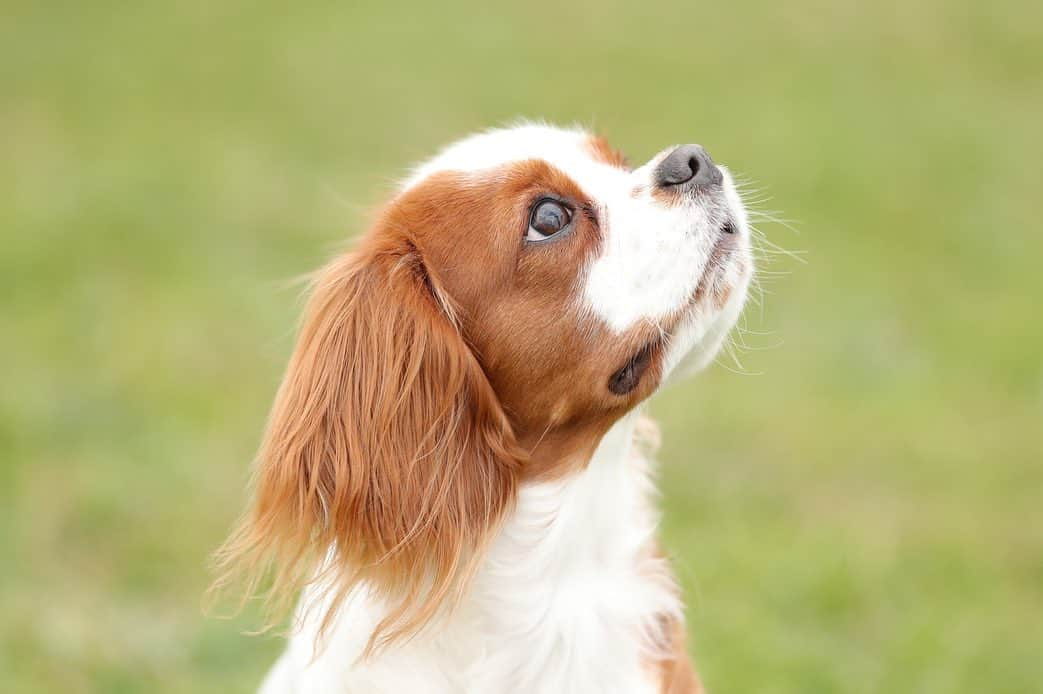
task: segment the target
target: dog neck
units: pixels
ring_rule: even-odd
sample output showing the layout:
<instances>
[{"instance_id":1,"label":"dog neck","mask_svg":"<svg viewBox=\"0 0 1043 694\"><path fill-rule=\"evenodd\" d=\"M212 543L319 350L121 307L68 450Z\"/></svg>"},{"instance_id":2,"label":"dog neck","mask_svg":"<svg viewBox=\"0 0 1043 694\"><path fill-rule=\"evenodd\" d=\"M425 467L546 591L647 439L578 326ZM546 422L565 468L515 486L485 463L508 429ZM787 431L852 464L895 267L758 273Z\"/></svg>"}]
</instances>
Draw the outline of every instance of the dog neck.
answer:
<instances>
[{"instance_id":1,"label":"dog neck","mask_svg":"<svg viewBox=\"0 0 1043 694\"><path fill-rule=\"evenodd\" d=\"M361 661L357 659L369 633L383 615L382 603L366 590L358 590L342 605L320 652L312 649L317 623L304 617L285 658L309 664L297 673L306 683L354 683L364 691L498 692L656 692L654 672L664 620L680 619L681 607L670 571L657 548L649 463L636 444L641 416L632 412L611 427L584 468L558 480L524 484L516 505L492 544L458 608L432 622L412 639Z\"/></svg>"},{"instance_id":2,"label":"dog neck","mask_svg":"<svg viewBox=\"0 0 1043 694\"><path fill-rule=\"evenodd\" d=\"M473 585L464 616L475 620L476 631L486 640L487 655L477 670L488 672L489 692L504 674L510 674L520 691L536 691L536 683L556 682L557 691L644 691L639 681L645 676L641 663L655 657L657 623L663 616L679 616L680 606L673 580L657 549L654 534L658 517L649 501L654 491L648 463L634 440L640 417L635 411L621 419L605 435L585 468L560 481L529 484L521 489L517 507L494 542ZM603 671L596 673L574 666L598 662ZM604 684L600 690L592 688L593 680Z\"/></svg>"}]
</instances>

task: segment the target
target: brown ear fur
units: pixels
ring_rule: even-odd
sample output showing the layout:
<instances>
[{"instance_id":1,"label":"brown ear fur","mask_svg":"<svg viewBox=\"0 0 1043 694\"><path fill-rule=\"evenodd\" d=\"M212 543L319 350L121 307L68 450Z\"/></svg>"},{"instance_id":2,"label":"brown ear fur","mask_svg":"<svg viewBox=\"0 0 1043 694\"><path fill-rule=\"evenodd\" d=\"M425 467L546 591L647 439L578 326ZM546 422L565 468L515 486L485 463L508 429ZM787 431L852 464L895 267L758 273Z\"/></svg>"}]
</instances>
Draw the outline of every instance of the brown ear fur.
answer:
<instances>
[{"instance_id":1,"label":"brown ear fur","mask_svg":"<svg viewBox=\"0 0 1043 694\"><path fill-rule=\"evenodd\" d=\"M272 410L257 466L254 505L218 554L221 586L240 573L246 577L249 596L270 571L272 586L266 595L273 621L283 616L297 590L309 584L329 585L332 598L324 626L348 592L362 581L387 602L391 610L372 635L366 653L418 631L443 606L455 603L475 568L483 547L514 498L521 453L489 382L453 322L451 302L440 296L424 269L419 253L407 240L381 241L372 238L360 251L337 258L320 273L307 306L298 342Z\"/></svg>"}]
</instances>

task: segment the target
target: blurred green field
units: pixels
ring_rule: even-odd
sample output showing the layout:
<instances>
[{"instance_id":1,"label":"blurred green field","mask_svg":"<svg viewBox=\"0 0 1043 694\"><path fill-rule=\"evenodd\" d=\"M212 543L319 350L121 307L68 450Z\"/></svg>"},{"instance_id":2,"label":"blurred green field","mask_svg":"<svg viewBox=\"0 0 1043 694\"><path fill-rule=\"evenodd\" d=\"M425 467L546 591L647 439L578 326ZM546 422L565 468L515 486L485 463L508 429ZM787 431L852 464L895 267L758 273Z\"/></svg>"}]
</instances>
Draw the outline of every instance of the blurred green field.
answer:
<instances>
[{"instance_id":1,"label":"blurred green field","mask_svg":"<svg viewBox=\"0 0 1043 694\"><path fill-rule=\"evenodd\" d=\"M54 3L8 0L0 10L0 536L0 688L5 692L250 692L280 647L278 639L240 635L254 620L207 620L199 610L208 557L240 509L248 465L291 343L300 297L286 282L315 267L360 228L365 211L412 162L459 135L522 116L593 126L640 162L669 143L696 141L762 188L797 231L769 222L760 226L777 245L806 252L806 266L779 255L766 268L763 303L747 310L745 350L652 404L663 426L664 543L675 556L688 602L693 651L712 692L881 692L1018 694L1043 691L1043 87L1043 4L1038 2L566 3L485 4L303 3Z\"/></svg>"}]
</instances>

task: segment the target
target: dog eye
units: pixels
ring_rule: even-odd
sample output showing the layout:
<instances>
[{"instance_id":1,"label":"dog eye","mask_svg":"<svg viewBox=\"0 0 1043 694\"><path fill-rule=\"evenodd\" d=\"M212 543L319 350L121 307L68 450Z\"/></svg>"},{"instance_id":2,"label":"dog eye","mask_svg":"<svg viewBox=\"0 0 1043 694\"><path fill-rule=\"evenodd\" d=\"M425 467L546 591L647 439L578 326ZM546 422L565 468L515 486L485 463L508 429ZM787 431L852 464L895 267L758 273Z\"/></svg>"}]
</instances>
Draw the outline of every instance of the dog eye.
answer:
<instances>
[{"instance_id":1,"label":"dog eye","mask_svg":"<svg viewBox=\"0 0 1043 694\"><path fill-rule=\"evenodd\" d=\"M542 199L533 206L528 227L525 238L529 241L543 241L557 234L567 227L571 219L571 213L565 205L553 199Z\"/></svg>"}]
</instances>

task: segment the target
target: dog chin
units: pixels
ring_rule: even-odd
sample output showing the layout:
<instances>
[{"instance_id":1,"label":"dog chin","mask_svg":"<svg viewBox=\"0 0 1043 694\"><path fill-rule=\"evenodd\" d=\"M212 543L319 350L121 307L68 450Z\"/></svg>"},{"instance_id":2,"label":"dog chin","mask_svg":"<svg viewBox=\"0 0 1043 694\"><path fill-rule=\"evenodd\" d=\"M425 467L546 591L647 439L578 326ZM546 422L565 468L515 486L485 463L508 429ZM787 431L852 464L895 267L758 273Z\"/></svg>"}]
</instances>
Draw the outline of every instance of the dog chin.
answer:
<instances>
[{"instance_id":1,"label":"dog chin","mask_svg":"<svg viewBox=\"0 0 1043 694\"><path fill-rule=\"evenodd\" d=\"M714 360L741 314L745 300L749 279L745 275L733 288L725 305L719 310L705 303L696 305L685 319L681 322L670 341L670 345L664 360L662 386L674 384L700 371Z\"/></svg>"}]
</instances>

